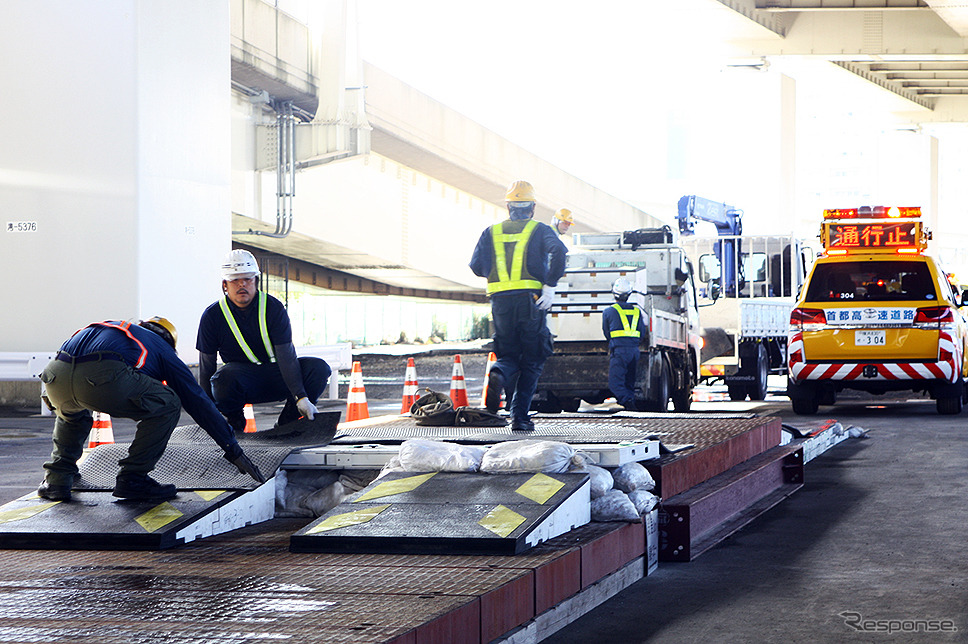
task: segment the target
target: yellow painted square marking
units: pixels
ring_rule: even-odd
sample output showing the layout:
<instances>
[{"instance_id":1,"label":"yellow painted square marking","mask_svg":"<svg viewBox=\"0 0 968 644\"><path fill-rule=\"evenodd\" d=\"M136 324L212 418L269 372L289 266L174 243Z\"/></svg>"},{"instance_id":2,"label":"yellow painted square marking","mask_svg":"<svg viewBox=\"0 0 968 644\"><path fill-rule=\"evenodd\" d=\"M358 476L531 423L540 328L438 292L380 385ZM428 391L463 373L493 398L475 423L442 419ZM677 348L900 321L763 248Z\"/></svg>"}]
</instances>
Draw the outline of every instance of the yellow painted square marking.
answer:
<instances>
[{"instance_id":1,"label":"yellow painted square marking","mask_svg":"<svg viewBox=\"0 0 968 644\"><path fill-rule=\"evenodd\" d=\"M560 490L564 487L564 483L542 473L537 473L517 489L516 492L521 495L534 501L539 504L544 504Z\"/></svg>"},{"instance_id":2,"label":"yellow painted square marking","mask_svg":"<svg viewBox=\"0 0 968 644\"><path fill-rule=\"evenodd\" d=\"M415 489L435 475L436 471L424 474L393 480L383 482L377 485L372 489L357 498L354 502L360 502L408 492Z\"/></svg>"},{"instance_id":3,"label":"yellow painted square marking","mask_svg":"<svg viewBox=\"0 0 968 644\"><path fill-rule=\"evenodd\" d=\"M165 526L183 516L183 513L167 502L164 502L135 518L135 521L144 528L147 532L151 533Z\"/></svg>"},{"instance_id":4,"label":"yellow painted square marking","mask_svg":"<svg viewBox=\"0 0 968 644\"><path fill-rule=\"evenodd\" d=\"M506 537L525 521L525 517L502 505L498 505L492 510L482 519L478 522L481 526L502 537Z\"/></svg>"},{"instance_id":5,"label":"yellow painted square marking","mask_svg":"<svg viewBox=\"0 0 968 644\"><path fill-rule=\"evenodd\" d=\"M60 501L55 501L16 509L4 510L0 509L0 524L15 521L27 519L32 517L62 502Z\"/></svg>"},{"instance_id":6,"label":"yellow painted square marking","mask_svg":"<svg viewBox=\"0 0 968 644\"><path fill-rule=\"evenodd\" d=\"M338 529L354 525L362 524L371 520L390 507L390 503L365 509L333 516L327 518L315 526L308 530L305 534L315 534L321 532Z\"/></svg>"},{"instance_id":7,"label":"yellow painted square marking","mask_svg":"<svg viewBox=\"0 0 968 644\"><path fill-rule=\"evenodd\" d=\"M225 490L195 490L194 492L201 498L206 501L210 501L216 498L225 492Z\"/></svg>"}]
</instances>

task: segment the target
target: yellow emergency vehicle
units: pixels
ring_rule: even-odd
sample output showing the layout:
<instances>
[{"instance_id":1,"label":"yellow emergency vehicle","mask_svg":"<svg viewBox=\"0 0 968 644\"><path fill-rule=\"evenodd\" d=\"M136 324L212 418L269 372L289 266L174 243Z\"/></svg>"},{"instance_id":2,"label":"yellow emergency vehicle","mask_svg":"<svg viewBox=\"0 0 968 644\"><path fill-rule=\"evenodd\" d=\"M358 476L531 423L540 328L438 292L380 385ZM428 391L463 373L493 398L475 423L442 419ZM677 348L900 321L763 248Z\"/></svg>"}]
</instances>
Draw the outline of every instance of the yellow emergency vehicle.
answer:
<instances>
[{"instance_id":1,"label":"yellow emergency vehicle","mask_svg":"<svg viewBox=\"0 0 968 644\"><path fill-rule=\"evenodd\" d=\"M901 390L925 392L935 399L939 414L959 414L966 397L966 320L958 308L966 303L931 256L926 253L930 232L923 227L920 207L877 207L825 210L821 233L824 252L815 262L791 315L787 355L789 379L788 392L795 414L815 414L821 404L834 404L837 392L849 388L877 394Z\"/></svg>"}]
</instances>

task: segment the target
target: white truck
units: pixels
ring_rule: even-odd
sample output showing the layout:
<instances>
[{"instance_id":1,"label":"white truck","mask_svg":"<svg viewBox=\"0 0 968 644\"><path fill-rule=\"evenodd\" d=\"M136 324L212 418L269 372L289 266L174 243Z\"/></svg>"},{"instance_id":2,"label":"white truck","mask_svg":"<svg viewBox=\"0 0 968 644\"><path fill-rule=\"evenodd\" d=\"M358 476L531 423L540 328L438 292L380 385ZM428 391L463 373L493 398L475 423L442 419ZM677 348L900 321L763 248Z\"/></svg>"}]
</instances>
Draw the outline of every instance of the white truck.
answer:
<instances>
[{"instance_id":1,"label":"white truck","mask_svg":"<svg viewBox=\"0 0 968 644\"><path fill-rule=\"evenodd\" d=\"M565 275L559 282L554 303L548 317L548 325L555 340L554 353L547 361L537 387L534 406L541 412L577 411L581 400L597 405L612 395L608 386L608 344L602 330L602 311L615 302L610 289L615 279L626 276L635 286L631 301L640 307L647 318L650 331L642 341L636 381L636 403L643 411L667 411L670 398L676 411L689 411L692 399L692 391L698 379L701 341L693 269L682 248L672 242L672 229L666 227L616 233L575 234L575 247L569 250Z\"/></svg>"},{"instance_id":2,"label":"white truck","mask_svg":"<svg viewBox=\"0 0 968 644\"><path fill-rule=\"evenodd\" d=\"M688 194L679 200L677 216L681 243L691 261L698 267L699 299L703 320L703 344L700 378L701 383L725 382L731 400L761 400L766 397L768 376L772 374L787 375L787 332L791 313L812 261L814 252L793 235L744 235L742 223L743 211L727 204ZM715 225L716 237L694 237L696 222L705 222Z\"/></svg>"}]
</instances>

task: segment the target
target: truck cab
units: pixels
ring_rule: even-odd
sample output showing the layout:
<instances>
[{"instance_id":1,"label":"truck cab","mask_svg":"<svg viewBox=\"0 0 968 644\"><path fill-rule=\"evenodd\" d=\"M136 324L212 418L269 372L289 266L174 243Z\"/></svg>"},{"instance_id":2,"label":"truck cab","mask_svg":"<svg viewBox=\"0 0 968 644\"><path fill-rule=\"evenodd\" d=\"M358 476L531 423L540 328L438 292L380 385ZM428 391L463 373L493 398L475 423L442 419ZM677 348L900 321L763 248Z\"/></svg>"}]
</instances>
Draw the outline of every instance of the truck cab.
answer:
<instances>
[{"instance_id":1,"label":"truck cab","mask_svg":"<svg viewBox=\"0 0 968 644\"><path fill-rule=\"evenodd\" d=\"M926 252L930 233L922 226L920 208L875 207L825 210L821 236L825 252L816 260L790 317L788 349L788 393L796 414L815 414L820 404L834 404L838 391L853 389L878 394L901 390L924 392L936 400L938 414L960 414L966 394L966 321L959 307L964 306L963 295L954 289L935 259Z\"/></svg>"}]
</instances>

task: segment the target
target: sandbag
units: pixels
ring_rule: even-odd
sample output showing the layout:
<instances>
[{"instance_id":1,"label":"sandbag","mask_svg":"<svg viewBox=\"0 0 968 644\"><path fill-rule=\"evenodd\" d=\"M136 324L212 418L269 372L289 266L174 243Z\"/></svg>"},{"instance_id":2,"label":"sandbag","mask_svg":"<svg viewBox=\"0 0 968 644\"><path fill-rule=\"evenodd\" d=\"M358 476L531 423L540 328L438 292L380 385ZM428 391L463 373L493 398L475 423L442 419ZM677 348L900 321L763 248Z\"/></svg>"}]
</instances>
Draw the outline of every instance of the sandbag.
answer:
<instances>
[{"instance_id":1,"label":"sandbag","mask_svg":"<svg viewBox=\"0 0 968 644\"><path fill-rule=\"evenodd\" d=\"M568 471L576 456L575 449L563 442L527 439L516 441L509 441L496 444L487 450L481 461L480 471L493 473L498 472L538 472L563 473ZM579 458L578 463L583 463Z\"/></svg>"},{"instance_id":2,"label":"sandbag","mask_svg":"<svg viewBox=\"0 0 968 644\"><path fill-rule=\"evenodd\" d=\"M584 471L589 473L590 477L590 498L595 499L605 495L609 490L613 489L613 479L612 475L607 469L591 464L586 464L579 468L573 468L569 471Z\"/></svg>"},{"instance_id":3,"label":"sandbag","mask_svg":"<svg viewBox=\"0 0 968 644\"><path fill-rule=\"evenodd\" d=\"M406 472L433 472L437 471L456 472L477 472L480 468L481 460L486 450L482 447L421 439L411 439L406 441L401 445L398 456L400 465Z\"/></svg>"},{"instance_id":4,"label":"sandbag","mask_svg":"<svg viewBox=\"0 0 968 644\"><path fill-rule=\"evenodd\" d=\"M339 505L347 495L345 488L338 480L326 487L315 491L303 500L303 507L312 512L313 516L318 517Z\"/></svg>"},{"instance_id":5,"label":"sandbag","mask_svg":"<svg viewBox=\"0 0 968 644\"><path fill-rule=\"evenodd\" d=\"M639 513L627 494L616 489L612 489L604 495L591 501L591 520L599 522L621 521L632 522L637 522L641 520Z\"/></svg>"},{"instance_id":6,"label":"sandbag","mask_svg":"<svg viewBox=\"0 0 968 644\"><path fill-rule=\"evenodd\" d=\"M638 489L647 490L651 490L655 488L655 482L653 478L646 468L638 462L631 462L623 465L615 469L612 473L615 488L623 492L628 493Z\"/></svg>"},{"instance_id":7,"label":"sandbag","mask_svg":"<svg viewBox=\"0 0 968 644\"><path fill-rule=\"evenodd\" d=\"M636 509L640 516L649 512L659 504L660 499L650 491L639 489L628 493L628 497Z\"/></svg>"}]
</instances>

